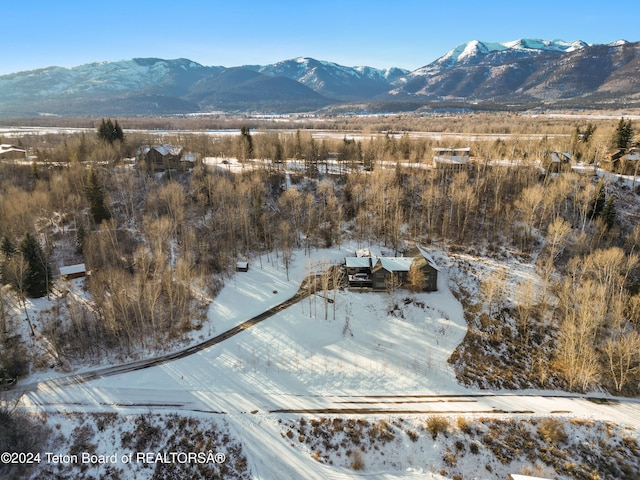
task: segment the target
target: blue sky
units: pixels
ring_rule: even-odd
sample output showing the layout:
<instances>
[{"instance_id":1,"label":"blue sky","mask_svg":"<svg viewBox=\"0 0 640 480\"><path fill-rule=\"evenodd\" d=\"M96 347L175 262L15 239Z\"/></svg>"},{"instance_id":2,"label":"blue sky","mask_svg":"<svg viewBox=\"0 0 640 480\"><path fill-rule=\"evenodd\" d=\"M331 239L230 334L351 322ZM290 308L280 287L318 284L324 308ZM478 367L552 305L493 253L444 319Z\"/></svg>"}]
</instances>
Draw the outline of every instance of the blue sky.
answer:
<instances>
[{"instance_id":1,"label":"blue sky","mask_svg":"<svg viewBox=\"0 0 640 480\"><path fill-rule=\"evenodd\" d=\"M397 66L411 70L428 64L459 44L475 39L491 42L501 42L524 38L582 40L591 43L608 43L622 38L629 41L640 41L640 2L622 0L605 2L571 1L469 1L389 0L385 1L313 0L237 0L225 2L214 0L155 0L141 1L103 0L8 0L0 10L0 74L51 66L71 67L95 61L115 61L137 57L188 58L204 65L236 66L246 64L266 64L301 56L331 61L347 66L366 65L382 68Z\"/></svg>"}]
</instances>

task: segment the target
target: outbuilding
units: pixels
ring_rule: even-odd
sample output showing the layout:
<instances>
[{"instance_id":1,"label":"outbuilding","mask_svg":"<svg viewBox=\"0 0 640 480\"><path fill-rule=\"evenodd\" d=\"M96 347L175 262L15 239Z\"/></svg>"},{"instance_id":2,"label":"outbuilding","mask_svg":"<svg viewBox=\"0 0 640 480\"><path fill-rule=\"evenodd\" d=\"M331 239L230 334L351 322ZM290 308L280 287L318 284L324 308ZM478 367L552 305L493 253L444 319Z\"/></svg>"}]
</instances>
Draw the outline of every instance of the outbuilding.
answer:
<instances>
[{"instance_id":1,"label":"outbuilding","mask_svg":"<svg viewBox=\"0 0 640 480\"><path fill-rule=\"evenodd\" d=\"M63 279L68 280L83 277L87 275L86 265L83 263L78 264L60 267L60 274Z\"/></svg>"},{"instance_id":2,"label":"outbuilding","mask_svg":"<svg viewBox=\"0 0 640 480\"><path fill-rule=\"evenodd\" d=\"M245 261L238 261L236 264L236 271L239 272L248 272L249 268L249 262Z\"/></svg>"}]
</instances>

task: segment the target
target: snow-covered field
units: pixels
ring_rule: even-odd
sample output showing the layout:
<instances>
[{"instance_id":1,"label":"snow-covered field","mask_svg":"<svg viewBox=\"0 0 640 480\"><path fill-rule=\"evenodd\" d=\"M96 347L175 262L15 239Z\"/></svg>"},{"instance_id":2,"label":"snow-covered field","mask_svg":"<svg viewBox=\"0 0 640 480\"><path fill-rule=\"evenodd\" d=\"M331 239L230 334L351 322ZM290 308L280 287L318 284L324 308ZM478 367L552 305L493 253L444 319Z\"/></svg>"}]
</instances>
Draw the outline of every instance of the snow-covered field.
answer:
<instances>
[{"instance_id":1,"label":"snow-covered field","mask_svg":"<svg viewBox=\"0 0 640 480\"><path fill-rule=\"evenodd\" d=\"M214 419L242 444L253 478L265 479L288 478L450 478L442 468L443 447L422 433L419 441L408 439L406 431L419 430L428 416L442 413L448 418L485 416L526 419L549 415L605 420L631 427L637 441L640 427L640 403L628 401L619 405L597 405L584 398L552 394L554 398L545 397L544 392L500 392L472 391L459 385L447 360L467 332L462 307L450 291L446 267L438 277L438 292L414 294L402 289L392 293L336 291L335 303L325 302L324 293L312 296L221 343L190 356L145 369L58 388L50 383L35 384L22 396L21 403L33 411L47 413L57 424L75 421L63 412L119 412L130 415L152 412L167 415L172 412ZM197 335L214 336L292 297L309 272L318 271L323 261L338 262L362 245L350 244L340 248L295 252L288 274L276 254L250 259L250 271L237 273L225 286L209 308L208 321ZM355 470L332 453L334 463L317 461L318 454L303 441L298 431L293 441L284 434L303 418L333 417L362 419L373 425L396 422L394 442L364 451L364 470ZM459 467L469 469L463 478L505 478L509 466L474 473L474 456ZM97 453L105 455L113 453L116 434L113 430L96 434ZM437 257L444 263L447 256L441 252ZM327 299L334 300L334 292L329 291Z\"/></svg>"}]
</instances>

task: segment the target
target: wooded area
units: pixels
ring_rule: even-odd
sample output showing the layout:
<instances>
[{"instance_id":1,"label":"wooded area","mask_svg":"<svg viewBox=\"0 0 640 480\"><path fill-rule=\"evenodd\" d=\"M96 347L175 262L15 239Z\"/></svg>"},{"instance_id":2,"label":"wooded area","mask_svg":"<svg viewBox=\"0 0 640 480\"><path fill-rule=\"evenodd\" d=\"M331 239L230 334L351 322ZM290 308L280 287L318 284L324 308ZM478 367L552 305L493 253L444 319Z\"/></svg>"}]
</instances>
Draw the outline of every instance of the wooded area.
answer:
<instances>
[{"instance_id":1,"label":"wooded area","mask_svg":"<svg viewBox=\"0 0 640 480\"><path fill-rule=\"evenodd\" d=\"M135 132L113 141L101 140L97 135L79 134L21 138L21 142L38 160L27 164L0 162L0 223L2 282L7 285L0 296L0 369L16 377L37 365L37 353L15 338L16 315L9 309L15 300L49 294L58 266L84 262L92 273L86 280L89 301L56 291L56 307L40 320L54 356L62 366L80 359L129 356L138 351L160 350L202 324L206 306L233 272L237 260L268 252L288 262L294 249L308 250L339 244L348 237L362 244L379 243L399 253L409 240L498 258L504 249L535 264L543 286L519 285L512 311L503 311L509 295L500 276L484 279L482 300L494 333L475 332L472 324L468 338L484 345L497 344L517 345L511 353L545 365L530 381L541 387L555 386L581 392L599 385L616 393L637 395L640 385L640 304L638 266L640 197L635 183L630 187L593 176L593 162L603 157L616 137L616 121L521 121L497 117L424 120L401 117L389 121L389 129L364 139L314 138L311 132L299 129L291 132L240 130L238 134L212 138L203 134L177 134L163 139L204 157L237 158L248 167L236 174L198 162L193 172L150 175L132 168L129 159L139 145L159 143L156 136ZM510 132L508 139L479 138L470 143L475 161L471 168L423 168L440 142L409 134L409 130L442 127L479 133ZM548 175L536 165L550 150L567 151L588 164L584 170ZM517 331L506 331L499 323L506 314L517 319ZM286 160L299 159L303 168L285 173ZM381 119L363 121L367 132L379 128ZM343 166L338 173L327 170L329 159ZM354 119L333 120L334 125L354 126ZM446 146L468 146L468 139L456 139ZM285 188L287 173L295 188ZM387 133L412 124L400 134Z\"/></svg>"}]
</instances>

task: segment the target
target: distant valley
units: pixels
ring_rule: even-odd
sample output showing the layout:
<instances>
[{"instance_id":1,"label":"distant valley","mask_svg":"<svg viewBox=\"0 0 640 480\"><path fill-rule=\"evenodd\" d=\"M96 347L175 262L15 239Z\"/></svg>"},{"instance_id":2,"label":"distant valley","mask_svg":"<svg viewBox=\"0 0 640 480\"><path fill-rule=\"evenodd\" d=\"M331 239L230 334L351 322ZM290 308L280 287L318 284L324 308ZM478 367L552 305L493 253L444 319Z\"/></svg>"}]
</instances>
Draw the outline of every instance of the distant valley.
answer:
<instances>
[{"instance_id":1,"label":"distant valley","mask_svg":"<svg viewBox=\"0 0 640 480\"><path fill-rule=\"evenodd\" d=\"M139 58L114 62L91 63L72 68L51 67L0 76L0 116L13 117L48 115L167 115L216 112L233 113L358 112L417 112L435 110L524 110L534 108L624 108L640 105L640 42L632 43L621 40L605 45L589 45L581 41L573 42L521 39L513 42L489 43L475 40L455 47L437 60L411 72L400 68L379 69L365 66L348 67L325 61L302 57L267 65L248 65L235 67L205 66L187 59Z\"/></svg>"}]
</instances>

